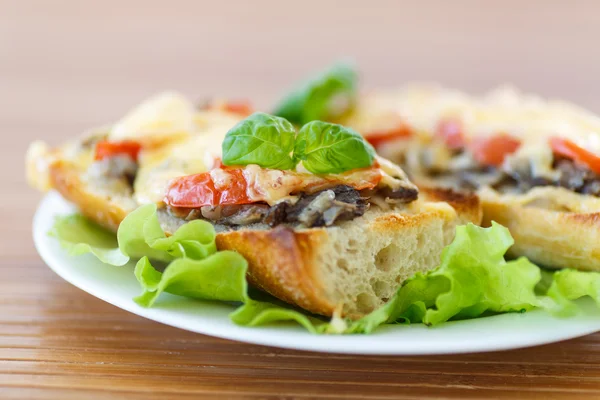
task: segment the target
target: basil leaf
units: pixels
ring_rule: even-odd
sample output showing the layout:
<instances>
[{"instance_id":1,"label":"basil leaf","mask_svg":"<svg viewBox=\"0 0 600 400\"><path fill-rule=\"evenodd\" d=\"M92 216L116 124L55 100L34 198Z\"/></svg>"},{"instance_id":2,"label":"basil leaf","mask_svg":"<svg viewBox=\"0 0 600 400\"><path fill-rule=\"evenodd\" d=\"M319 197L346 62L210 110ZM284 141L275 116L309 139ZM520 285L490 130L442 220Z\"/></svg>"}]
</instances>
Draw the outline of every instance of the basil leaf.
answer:
<instances>
[{"instance_id":1,"label":"basil leaf","mask_svg":"<svg viewBox=\"0 0 600 400\"><path fill-rule=\"evenodd\" d=\"M254 113L233 127L226 135L222 145L222 161L224 165L241 165L256 164L264 168L283 169L293 169L296 165L291 156L294 147L295 137L295 130L292 124L283 118L261 113Z\"/></svg>"},{"instance_id":2,"label":"basil leaf","mask_svg":"<svg viewBox=\"0 0 600 400\"><path fill-rule=\"evenodd\" d=\"M326 120L339 115L346 111L354 102L356 94L357 73L351 64L339 63L316 76L307 80L283 99L275 110L274 114L285 118L294 123L301 125L316 120Z\"/></svg>"},{"instance_id":3,"label":"basil leaf","mask_svg":"<svg viewBox=\"0 0 600 400\"><path fill-rule=\"evenodd\" d=\"M373 164L375 153L373 147L364 140L361 135L350 128L335 124L318 121L313 121L303 126L297 135L294 156L297 160L302 160L304 167L314 174L326 174L339 173L349 170L368 167Z\"/></svg>"}]
</instances>

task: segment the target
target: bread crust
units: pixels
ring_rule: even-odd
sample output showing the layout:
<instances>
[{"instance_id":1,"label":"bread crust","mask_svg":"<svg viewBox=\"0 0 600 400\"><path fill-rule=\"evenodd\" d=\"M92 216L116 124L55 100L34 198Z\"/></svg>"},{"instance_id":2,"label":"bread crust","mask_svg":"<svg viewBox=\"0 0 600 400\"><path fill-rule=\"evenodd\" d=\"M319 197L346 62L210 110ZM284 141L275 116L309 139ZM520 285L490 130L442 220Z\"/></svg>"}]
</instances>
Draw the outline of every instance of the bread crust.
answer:
<instances>
[{"instance_id":1,"label":"bread crust","mask_svg":"<svg viewBox=\"0 0 600 400\"><path fill-rule=\"evenodd\" d=\"M251 284L263 290L288 303L293 304L317 314L330 315L334 312L336 305L328 300L323 282L319 281L317 255L320 243L328 241L326 229L320 228L299 231L295 231L288 227L281 226L268 230L242 230L218 234L216 239L218 250L235 250L246 258L249 264L248 279Z\"/></svg>"},{"instance_id":2,"label":"bread crust","mask_svg":"<svg viewBox=\"0 0 600 400\"><path fill-rule=\"evenodd\" d=\"M81 178L81 173L75 165L67 161L62 160L58 160L49 166L49 176L52 187L60 193L64 198L77 205L82 214L106 228L115 232L122 221L132 209L128 209L107 197L96 194L87 189Z\"/></svg>"},{"instance_id":3,"label":"bread crust","mask_svg":"<svg viewBox=\"0 0 600 400\"><path fill-rule=\"evenodd\" d=\"M507 254L512 257L525 256L533 262L545 267L554 269L569 268L590 271L600 271L600 198L580 194L561 187L546 186L536 187L522 194L504 194L488 187L477 190L483 215L482 226L489 226L494 221L508 228L515 242ZM416 182L423 191L423 185L435 185L435 179L418 177ZM446 200L452 202L450 194ZM453 207L461 207L458 203ZM438 192L444 189L434 189Z\"/></svg>"},{"instance_id":4,"label":"bread crust","mask_svg":"<svg viewBox=\"0 0 600 400\"><path fill-rule=\"evenodd\" d=\"M515 241L508 253L513 256L526 256L533 262L549 268L573 268L590 271L600 271L600 199L571 192L566 189L549 187L533 190L523 195L504 195L488 188L480 191L484 217L483 225L488 226L494 221L508 227Z\"/></svg>"},{"instance_id":5,"label":"bread crust","mask_svg":"<svg viewBox=\"0 0 600 400\"><path fill-rule=\"evenodd\" d=\"M483 213L479 196L473 193L461 192L446 188L419 185L420 196L428 201L432 201L445 202L449 204L456 210L460 223L464 224L470 222L479 225L481 222L483 217Z\"/></svg>"}]
</instances>

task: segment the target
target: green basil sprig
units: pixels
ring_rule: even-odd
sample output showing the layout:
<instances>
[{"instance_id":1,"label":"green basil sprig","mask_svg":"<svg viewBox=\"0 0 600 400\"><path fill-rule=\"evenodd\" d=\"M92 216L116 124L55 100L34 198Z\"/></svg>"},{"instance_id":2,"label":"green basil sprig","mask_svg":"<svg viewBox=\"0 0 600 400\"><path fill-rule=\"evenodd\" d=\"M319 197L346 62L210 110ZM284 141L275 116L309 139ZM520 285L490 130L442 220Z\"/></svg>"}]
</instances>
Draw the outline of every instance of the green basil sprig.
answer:
<instances>
[{"instance_id":1,"label":"green basil sprig","mask_svg":"<svg viewBox=\"0 0 600 400\"><path fill-rule=\"evenodd\" d=\"M256 164L264 168L291 170L301 161L306 169L315 174L326 174L339 173L353 169L364 168L372 165L375 157L375 152L372 146L365 141L360 134L349 128L340 125L319 121L314 121L303 126L297 135L291 123L283 118L261 113L255 113L233 127L226 135L222 145L222 161L225 166Z\"/></svg>"},{"instance_id":2,"label":"green basil sprig","mask_svg":"<svg viewBox=\"0 0 600 400\"><path fill-rule=\"evenodd\" d=\"M274 114L283 117L296 124L302 125L315 120L327 120L342 113L354 103L356 95L357 79L357 72L351 64L345 63L339 63L304 82L286 96L275 109ZM340 104L335 100L341 100L342 109L338 109Z\"/></svg>"},{"instance_id":3,"label":"green basil sprig","mask_svg":"<svg viewBox=\"0 0 600 400\"><path fill-rule=\"evenodd\" d=\"M227 134L222 144L222 160L225 165L240 165L257 164L264 168L281 169L293 169L296 164L291 155L294 148L296 131L292 124L283 118L263 113L254 113L234 126Z\"/></svg>"},{"instance_id":4,"label":"green basil sprig","mask_svg":"<svg viewBox=\"0 0 600 400\"><path fill-rule=\"evenodd\" d=\"M375 157L375 152L372 146L363 139L361 135L349 128L340 125L318 121L313 121L303 126L297 135L294 151L294 158L302 161L304 168L315 174L340 173L348 170L368 167L372 165Z\"/></svg>"}]
</instances>

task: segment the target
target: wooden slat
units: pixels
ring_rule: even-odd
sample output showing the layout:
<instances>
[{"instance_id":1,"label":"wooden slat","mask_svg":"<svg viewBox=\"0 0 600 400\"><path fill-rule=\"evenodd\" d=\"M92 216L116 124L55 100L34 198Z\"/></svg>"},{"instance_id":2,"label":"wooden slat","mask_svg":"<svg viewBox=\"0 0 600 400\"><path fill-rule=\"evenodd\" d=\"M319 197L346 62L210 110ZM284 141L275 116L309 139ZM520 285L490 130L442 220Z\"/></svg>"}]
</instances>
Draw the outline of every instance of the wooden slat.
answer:
<instances>
[{"instance_id":1,"label":"wooden slat","mask_svg":"<svg viewBox=\"0 0 600 400\"><path fill-rule=\"evenodd\" d=\"M176 0L166 3L140 0L95 2L0 0L0 181L2 185L0 207L0 399L68 399L264 398L362 398L559 399L600 398L600 334L536 348L504 352L448 356L409 357L332 355L276 349L208 337L157 324L111 306L66 283L44 265L36 253L31 238L31 221L40 196L24 184L23 156L29 142L37 138L58 144L88 127L116 119L129 107L151 93L173 87L199 99L215 94L252 98L259 105L269 105L293 80L342 56L354 56L363 71L365 86L398 84L411 79L433 79L471 90L482 90L507 80L543 94L566 97L600 112L600 53L594 50L593 38L600 37L599 4L593 1L561 2L510 0L483 4L474 0L420 2L307 0L299 3L260 0L253 2L203 2Z\"/></svg>"}]
</instances>

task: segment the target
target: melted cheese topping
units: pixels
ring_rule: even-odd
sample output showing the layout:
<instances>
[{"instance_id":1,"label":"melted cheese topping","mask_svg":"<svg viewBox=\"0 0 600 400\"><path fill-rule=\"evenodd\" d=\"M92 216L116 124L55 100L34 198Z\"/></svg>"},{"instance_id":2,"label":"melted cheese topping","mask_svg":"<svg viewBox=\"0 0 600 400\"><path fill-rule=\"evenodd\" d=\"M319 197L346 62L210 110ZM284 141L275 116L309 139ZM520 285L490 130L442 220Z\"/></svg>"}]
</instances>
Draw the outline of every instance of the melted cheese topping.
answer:
<instances>
[{"instance_id":1,"label":"melted cheese topping","mask_svg":"<svg viewBox=\"0 0 600 400\"><path fill-rule=\"evenodd\" d=\"M377 156L376 159L381 171L382 177L380 184L381 186L388 187L394 190L398 189L403 186L406 187L412 187L416 188L408 179L405 173L399 166L384 158Z\"/></svg>"},{"instance_id":2,"label":"melted cheese topping","mask_svg":"<svg viewBox=\"0 0 600 400\"><path fill-rule=\"evenodd\" d=\"M510 87L502 87L491 92L482 98L474 99L472 107L465 107L462 115L465 126L465 135L470 136L493 135L503 131L520 139L522 143L540 146L548 146L548 138L556 136L572 140L585 148L600 154L600 118L586 110L565 102L553 100L546 100L534 95L521 93Z\"/></svg>"},{"instance_id":3,"label":"melted cheese topping","mask_svg":"<svg viewBox=\"0 0 600 400\"><path fill-rule=\"evenodd\" d=\"M600 155L600 118L587 110L563 101L547 100L534 95L522 93L511 87L501 87L483 96L476 97L434 85L412 85L396 91L375 92L367 95L360 101L356 112L341 123L346 123L362 132L368 132L365 127L376 125L379 118L383 124L389 124L388 119L380 117L393 111L402 118L418 135L431 136L440 120L457 117L462 123L464 136L471 137L507 133L520 139L527 149L549 147L548 139L553 136L563 137L571 140L583 147Z\"/></svg>"},{"instance_id":4,"label":"melted cheese topping","mask_svg":"<svg viewBox=\"0 0 600 400\"><path fill-rule=\"evenodd\" d=\"M526 142L514 153L506 157L503 164L509 171L512 160L529 160L532 170L531 172L533 176L540 177L544 177L551 180L559 179L559 173L553 167L554 156L551 147L535 141L533 142Z\"/></svg>"},{"instance_id":5,"label":"melted cheese topping","mask_svg":"<svg viewBox=\"0 0 600 400\"><path fill-rule=\"evenodd\" d=\"M427 136L434 131L439 120L443 117L451 117L460 114L469 100L468 96L458 91L449 90L432 83L416 83L397 90L389 91L377 91L367 94L360 99L353 113L352 113L339 123L350 126L364 134L369 132L385 130L397 125L399 120L403 121L411 127L415 134Z\"/></svg>"},{"instance_id":6,"label":"melted cheese topping","mask_svg":"<svg viewBox=\"0 0 600 400\"><path fill-rule=\"evenodd\" d=\"M228 188L233 182L233 176L226 171L217 167L216 169L210 170L210 175L216 189L219 190L224 190Z\"/></svg>"},{"instance_id":7,"label":"melted cheese topping","mask_svg":"<svg viewBox=\"0 0 600 400\"><path fill-rule=\"evenodd\" d=\"M153 147L142 150L139 157L139 168L134 187L136 200L139 204L154 203L161 204L170 182L173 178L205 172L211 169L215 158L221 154L221 144L228 130L239 121L241 117L220 112L200 112L195 115L196 134L172 142L159 147Z\"/></svg>"},{"instance_id":8,"label":"melted cheese topping","mask_svg":"<svg viewBox=\"0 0 600 400\"><path fill-rule=\"evenodd\" d=\"M136 201L140 204L155 203L160 203L163 199L171 179L181 176L193 174L206 171L207 168L202 157L198 157L199 152L198 147L203 146L203 143L198 144L197 141L204 142L204 139L200 137L194 137L179 144L171 145L150 151L146 150L141 153L139 159L139 168L134 185L134 189Z\"/></svg>"},{"instance_id":9,"label":"melted cheese topping","mask_svg":"<svg viewBox=\"0 0 600 400\"><path fill-rule=\"evenodd\" d=\"M176 137L180 138L188 136L196 131L194 120L196 112L193 104L181 94L174 92L165 92L152 97L143 102L128 113L112 127L108 138L115 141L133 140L152 145L158 143L171 140Z\"/></svg>"},{"instance_id":10,"label":"melted cheese topping","mask_svg":"<svg viewBox=\"0 0 600 400\"><path fill-rule=\"evenodd\" d=\"M247 193L249 199L254 202L259 202L263 201L271 205L289 198L292 193L302 186L303 182L302 175L291 173L288 171L263 169L257 165L249 165L244 168L243 174L245 179L248 184Z\"/></svg>"},{"instance_id":11,"label":"melted cheese topping","mask_svg":"<svg viewBox=\"0 0 600 400\"><path fill-rule=\"evenodd\" d=\"M256 165L247 165L242 172L248 185L247 192L248 198L253 202L265 202L272 205L284 200L296 200L295 194L306 192L312 193L340 185L347 185L359 190L377 187L390 187L394 189L399 185L412 185L412 184L398 180L398 175L394 173L394 179L380 167L375 167L349 171L341 174L331 175L317 175L301 172L264 169Z\"/></svg>"}]
</instances>

